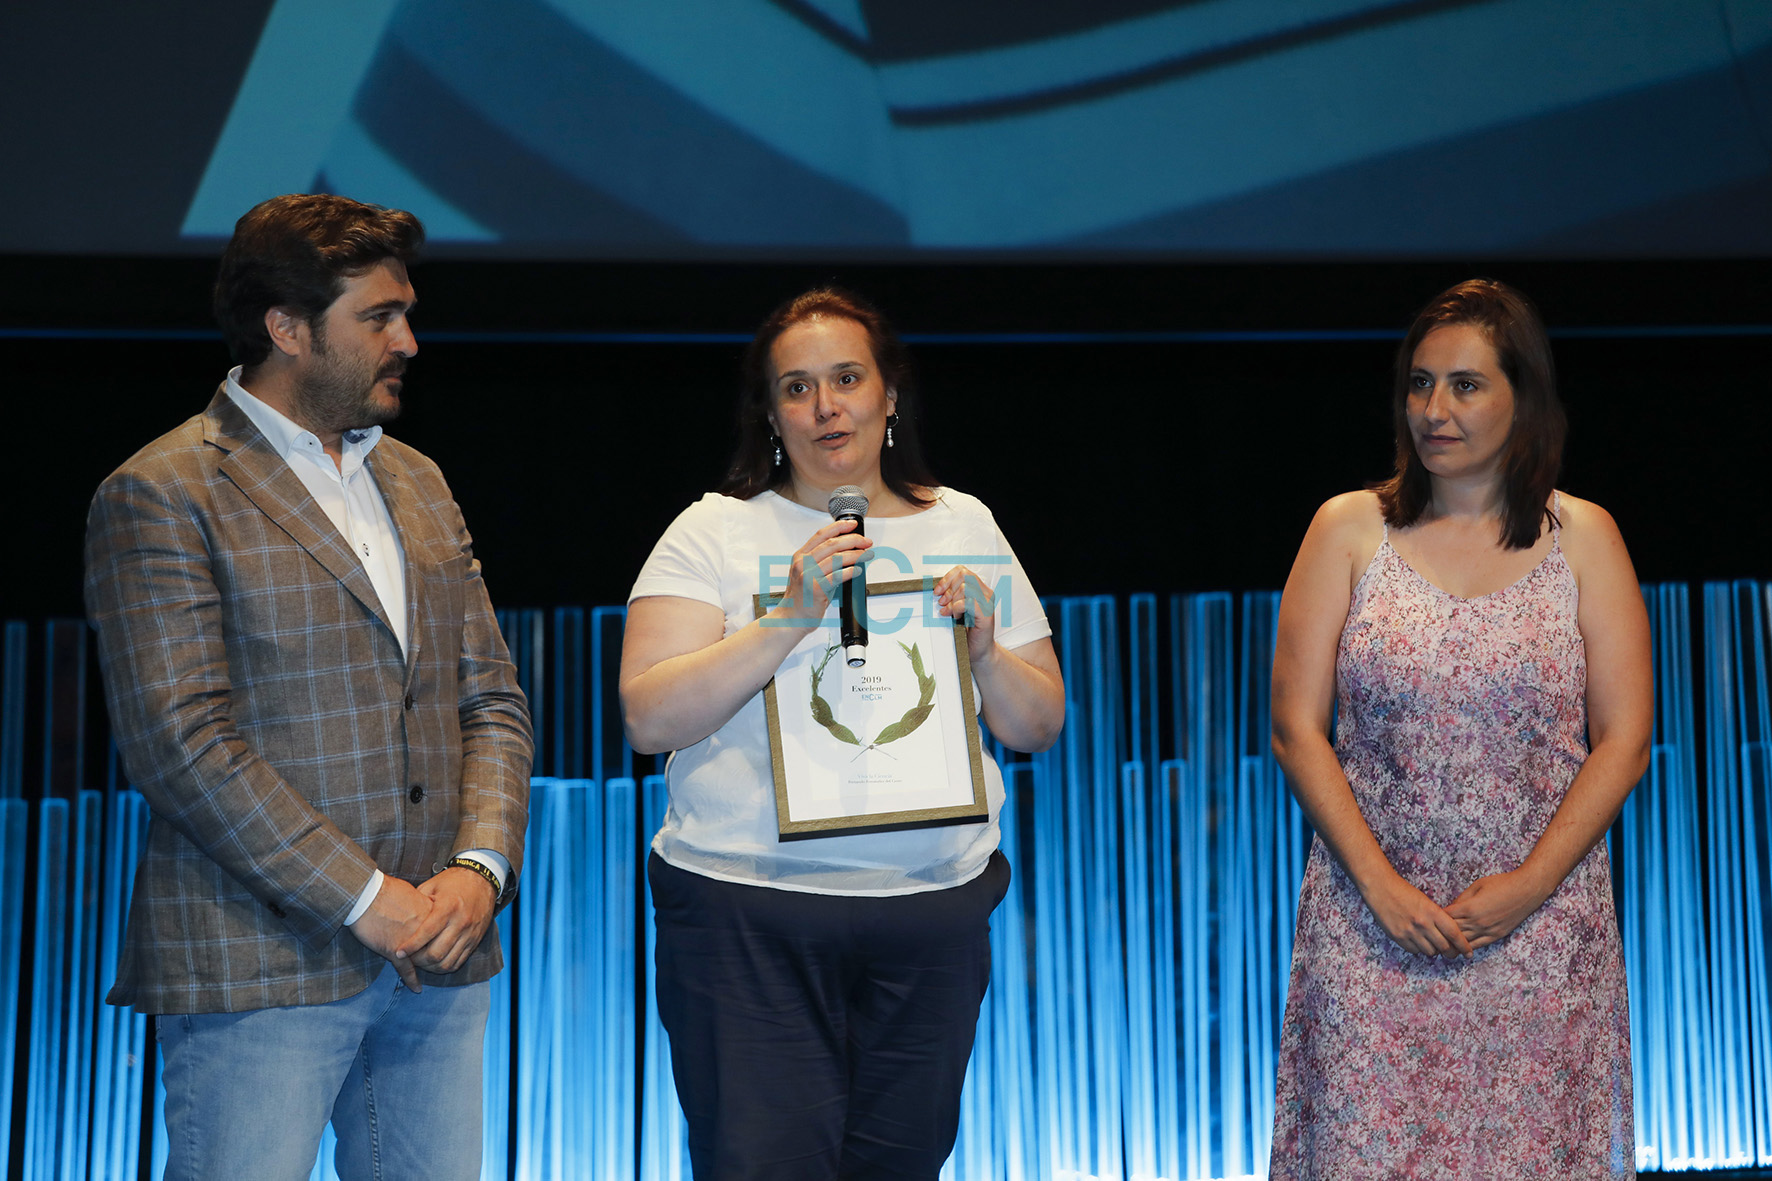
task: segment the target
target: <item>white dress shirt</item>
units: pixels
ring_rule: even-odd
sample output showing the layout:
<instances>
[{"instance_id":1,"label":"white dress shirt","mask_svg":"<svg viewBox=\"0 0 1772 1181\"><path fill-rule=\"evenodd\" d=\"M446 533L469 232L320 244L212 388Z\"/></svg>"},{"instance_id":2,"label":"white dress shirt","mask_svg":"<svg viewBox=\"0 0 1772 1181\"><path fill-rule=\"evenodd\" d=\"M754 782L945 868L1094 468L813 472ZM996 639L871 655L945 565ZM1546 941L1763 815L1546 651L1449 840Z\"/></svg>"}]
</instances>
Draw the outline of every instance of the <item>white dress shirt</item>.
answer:
<instances>
[{"instance_id":1,"label":"white dress shirt","mask_svg":"<svg viewBox=\"0 0 1772 1181\"><path fill-rule=\"evenodd\" d=\"M407 647L407 613L403 547L367 459L384 433L379 425L344 432L340 458L336 463L316 436L247 391L239 382L242 367L237 366L226 376L225 391L283 458L361 562L404 654ZM509 861L495 850L467 850L458 855L476 860L494 872L501 886L509 877ZM354 924L366 913L383 884L383 874L378 868L346 918L346 925Z\"/></svg>"},{"instance_id":2,"label":"white dress shirt","mask_svg":"<svg viewBox=\"0 0 1772 1181\"><path fill-rule=\"evenodd\" d=\"M245 390L239 383L239 366L228 373L227 393L281 455L362 563L404 654L407 642L406 595L402 548L392 520L366 461L383 434L380 425L344 432L340 461L336 463L313 432L305 429Z\"/></svg>"}]
</instances>

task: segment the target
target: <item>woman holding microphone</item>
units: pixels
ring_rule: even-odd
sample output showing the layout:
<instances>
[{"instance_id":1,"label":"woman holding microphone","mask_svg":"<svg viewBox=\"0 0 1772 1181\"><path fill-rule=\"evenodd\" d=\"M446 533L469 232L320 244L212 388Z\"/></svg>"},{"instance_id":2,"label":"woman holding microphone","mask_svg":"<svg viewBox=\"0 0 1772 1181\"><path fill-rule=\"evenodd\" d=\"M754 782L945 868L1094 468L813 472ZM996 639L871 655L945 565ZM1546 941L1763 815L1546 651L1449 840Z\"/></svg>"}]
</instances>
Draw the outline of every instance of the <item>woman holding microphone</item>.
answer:
<instances>
[{"instance_id":1,"label":"woman holding microphone","mask_svg":"<svg viewBox=\"0 0 1772 1181\"><path fill-rule=\"evenodd\" d=\"M968 620L967 648L984 722L1006 746L1038 752L1055 742L1065 712L1061 675L1041 606L989 512L977 499L936 485L921 459L903 349L879 312L853 295L826 287L787 302L762 325L747 353L734 459L724 485L681 513L649 556L630 597L620 678L625 734L638 752L673 752L666 772L671 804L648 865L657 913L658 996L697 1179L934 1178L954 1145L964 1073L989 972L988 918L1008 887L1008 866L996 847L1003 790L998 767L984 756L989 818L982 823L780 841L762 690L792 653L830 640L833 588L860 576L873 545L894 551L893 576L933 575L939 613ZM826 512L833 490L851 484L868 496L867 536ZM786 565L787 593L762 619L753 618L753 596L781 586L776 561ZM980 555L1004 604L967 568L942 555Z\"/></svg>"}]
</instances>

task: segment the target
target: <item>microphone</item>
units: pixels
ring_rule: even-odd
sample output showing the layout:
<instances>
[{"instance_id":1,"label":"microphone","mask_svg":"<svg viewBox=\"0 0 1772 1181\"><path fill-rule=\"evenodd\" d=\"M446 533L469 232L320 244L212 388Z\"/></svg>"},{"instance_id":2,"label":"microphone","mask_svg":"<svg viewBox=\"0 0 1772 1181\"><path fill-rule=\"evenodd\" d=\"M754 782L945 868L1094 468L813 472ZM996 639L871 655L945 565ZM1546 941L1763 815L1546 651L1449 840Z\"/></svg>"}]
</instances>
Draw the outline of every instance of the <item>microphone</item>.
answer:
<instances>
[{"instance_id":1,"label":"microphone","mask_svg":"<svg viewBox=\"0 0 1772 1181\"><path fill-rule=\"evenodd\" d=\"M840 636L848 666L857 669L865 665L868 640L866 621L867 588L864 567L842 587L839 598ZM856 523L855 534L865 536L863 522L870 502L860 488L852 485L845 485L834 490L828 502L828 511L834 520L851 520Z\"/></svg>"}]
</instances>

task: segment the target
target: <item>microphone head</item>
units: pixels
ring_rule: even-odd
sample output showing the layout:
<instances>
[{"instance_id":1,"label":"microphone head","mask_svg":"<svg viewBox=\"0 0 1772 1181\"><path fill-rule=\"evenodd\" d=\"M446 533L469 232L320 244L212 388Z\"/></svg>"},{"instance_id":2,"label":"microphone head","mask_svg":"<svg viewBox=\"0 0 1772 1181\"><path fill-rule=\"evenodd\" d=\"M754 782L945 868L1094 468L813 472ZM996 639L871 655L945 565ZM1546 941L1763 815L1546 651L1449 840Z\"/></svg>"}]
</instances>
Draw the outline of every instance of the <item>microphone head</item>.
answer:
<instances>
[{"instance_id":1,"label":"microphone head","mask_svg":"<svg viewBox=\"0 0 1772 1181\"><path fill-rule=\"evenodd\" d=\"M845 485L834 489L828 502L828 510L833 519L864 518L870 504L868 498L859 487L852 485Z\"/></svg>"}]
</instances>

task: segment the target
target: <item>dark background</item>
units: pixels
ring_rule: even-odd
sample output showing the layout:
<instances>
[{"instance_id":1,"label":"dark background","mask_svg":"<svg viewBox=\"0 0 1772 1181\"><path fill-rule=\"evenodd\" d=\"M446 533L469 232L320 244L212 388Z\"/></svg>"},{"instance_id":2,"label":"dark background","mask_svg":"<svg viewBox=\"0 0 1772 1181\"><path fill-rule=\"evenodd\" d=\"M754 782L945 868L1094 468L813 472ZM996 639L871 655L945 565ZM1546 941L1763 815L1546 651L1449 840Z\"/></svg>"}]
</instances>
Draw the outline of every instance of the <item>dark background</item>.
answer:
<instances>
[{"instance_id":1,"label":"dark background","mask_svg":"<svg viewBox=\"0 0 1772 1181\"><path fill-rule=\"evenodd\" d=\"M1551 326L1571 431L1562 487L1613 511L1645 581L1772 576L1766 421L1772 378L1772 278L1764 261L1595 262L1454 260L1407 263L1151 265L882 264L747 265L430 262L416 268L418 353L406 384L407 411L392 431L440 462L463 506L499 606L620 603L651 545L676 512L717 482L728 456L742 340L778 300L832 277L874 296L912 342L929 450L938 476L990 503L1043 595L1277 587L1318 503L1390 472L1389 373L1396 340L1420 303L1450 283L1480 272L1513 282L1535 297ZM213 264L205 259L0 257L0 355L21 504L15 550L31 574L5 580L3 616L77 615L84 507L99 480L135 449L203 407L230 364L206 314Z\"/></svg>"},{"instance_id":2,"label":"dark background","mask_svg":"<svg viewBox=\"0 0 1772 1181\"><path fill-rule=\"evenodd\" d=\"M1572 429L1562 487L1612 510L1646 581L1772 576L1765 412L1772 389L1772 205L1772 147L1767 137L1772 55L1740 46L1734 62L1702 89L1614 94L1550 119L1511 124L1369 163L1369 171L1249 198L1274 227L1275 253L1242 261L1090 261L1071 243L1063 260L932 253L780 248L772 261L491 261L445 245L415 271L419 345L395 434L435 457L455 486L500 606L617 603L670 517L718 480L729 448L741 342L776 302L832 278L874 297L911 341L921 380L925 435L938 476L990 503L1043 594L1278 587L1317 504L1390 472L1388 385L1394 343L1420 304L1449 284L1480 273L1515 283L1538 301L1552 330ZM95 1L82 6L11 5L0 13L0 241L27 244L0 258L0 387L12 444L14 559L26 572L0 581L0 617L27 619L80 613L80 535L90 492L125 456L204 406L230 363L207 314L215 244L177 234L274 6L270 0ZM798 0L760 0L878 66L1055 37L1182 5L1136 0L1107 5L864 3L871 41L850 40ZM1653 178L1664 153L1688 141L1722 155L1756 141L1765 159L1758 174L1685 204L1646 203L1630 226L1570 216L1563 238L1544 239L1521 211L1588 193L1558 172L1591 134L1606 131L1592 151L1621 178ZM1419 31L1424 104L1460 70L1490 69L1522 30L1491 25L1482 44L1446 45L1441 30L1501 9L1483 3L1372 5L1371 21ZM1394 243L1345 260L1287 261L1287 242L1326 218L1381 243L1447 239L1481 212L1521 234L1485 256L1398 258ZM1733 30L1742 13L1731 4L1682 14L1669 28ZM1256 46L1276 86L1294 85L1286 37ZM385 27L392 39L432 9L411 2ZM1623 53L1620 31L1599 29L1590 53ZM1313 28L1325 45L1360 45L1350 28Z\"/></svg>"},{"instance_id":3,"label":"dark background","mask_svg":"<svg viewBox=\"0 0 1772 1181\"><path fill-rule=\"evenodd\" d=\"M501 263L459 246L416 268L418 354L393 433L438 459L461 501L499 607L617 604L671 516L718 481L728 454L741 344L773 305L810 285L835 279L874 296L912 342L936 474L990 503L1039 590L1049 595L1278 587L1318 503L1390 472L1389 373L1396 342L1416 309L1445 286L1479 273L1510 281L1535 297L1551 327L1572 429L1562 487L1613 511L1645 582L1772 577L1767 408L1772 399L1772 55L1762 46L1705 75L1473 130L1208 208L1175 211L1175 240L1274 238L1268 255L1140 251L1112 233L1010 258L880 250L706 249L700 264L680 242L651 261L611 262L655 246L539 248L540 232ZM204 407L230 364L207 313L217 243L178 234L273 6L271 0L92 0L0 6L0 243L0 403L6 411L14 569L0 583L0 620L79 616L83 515L96 484L134 450ZM1151 0L963 4L862 0L872 37L855 54L887 65L1061 34L1184 4ZM18 684L54 686L22 711L27 794L59 795L117 778L98 728L65 734L68 700L83 695L96 719L97 677L80 683L67 629L32 629L17 647ZM409 164L506 199L507 228L535 220L531 190L461 147L435 106L409 101L378 112L446 149L427 161L408 138ZM1676 199L1629 201L1676 161L1721 157L1757 141L1759 172ZM1422 57L1379 65L1418 72L1424 106L1438 87L1475 85L1488 58L1429 43ZM1512 6L1433 1L1371 4L1375 20L1434 19ZM714 171L695 176L738 209L768 209L774 196ZM798 0L765 0L802 20L819 9ZM568 210L606 232L596 205ZM1276 82L1285 84L1286 46L1274 44ZM1131 228L1139 242L1162 237L1161 225ZM1703 21L1747 10L1722 2Z\"/></svg>"}]
</instances>

